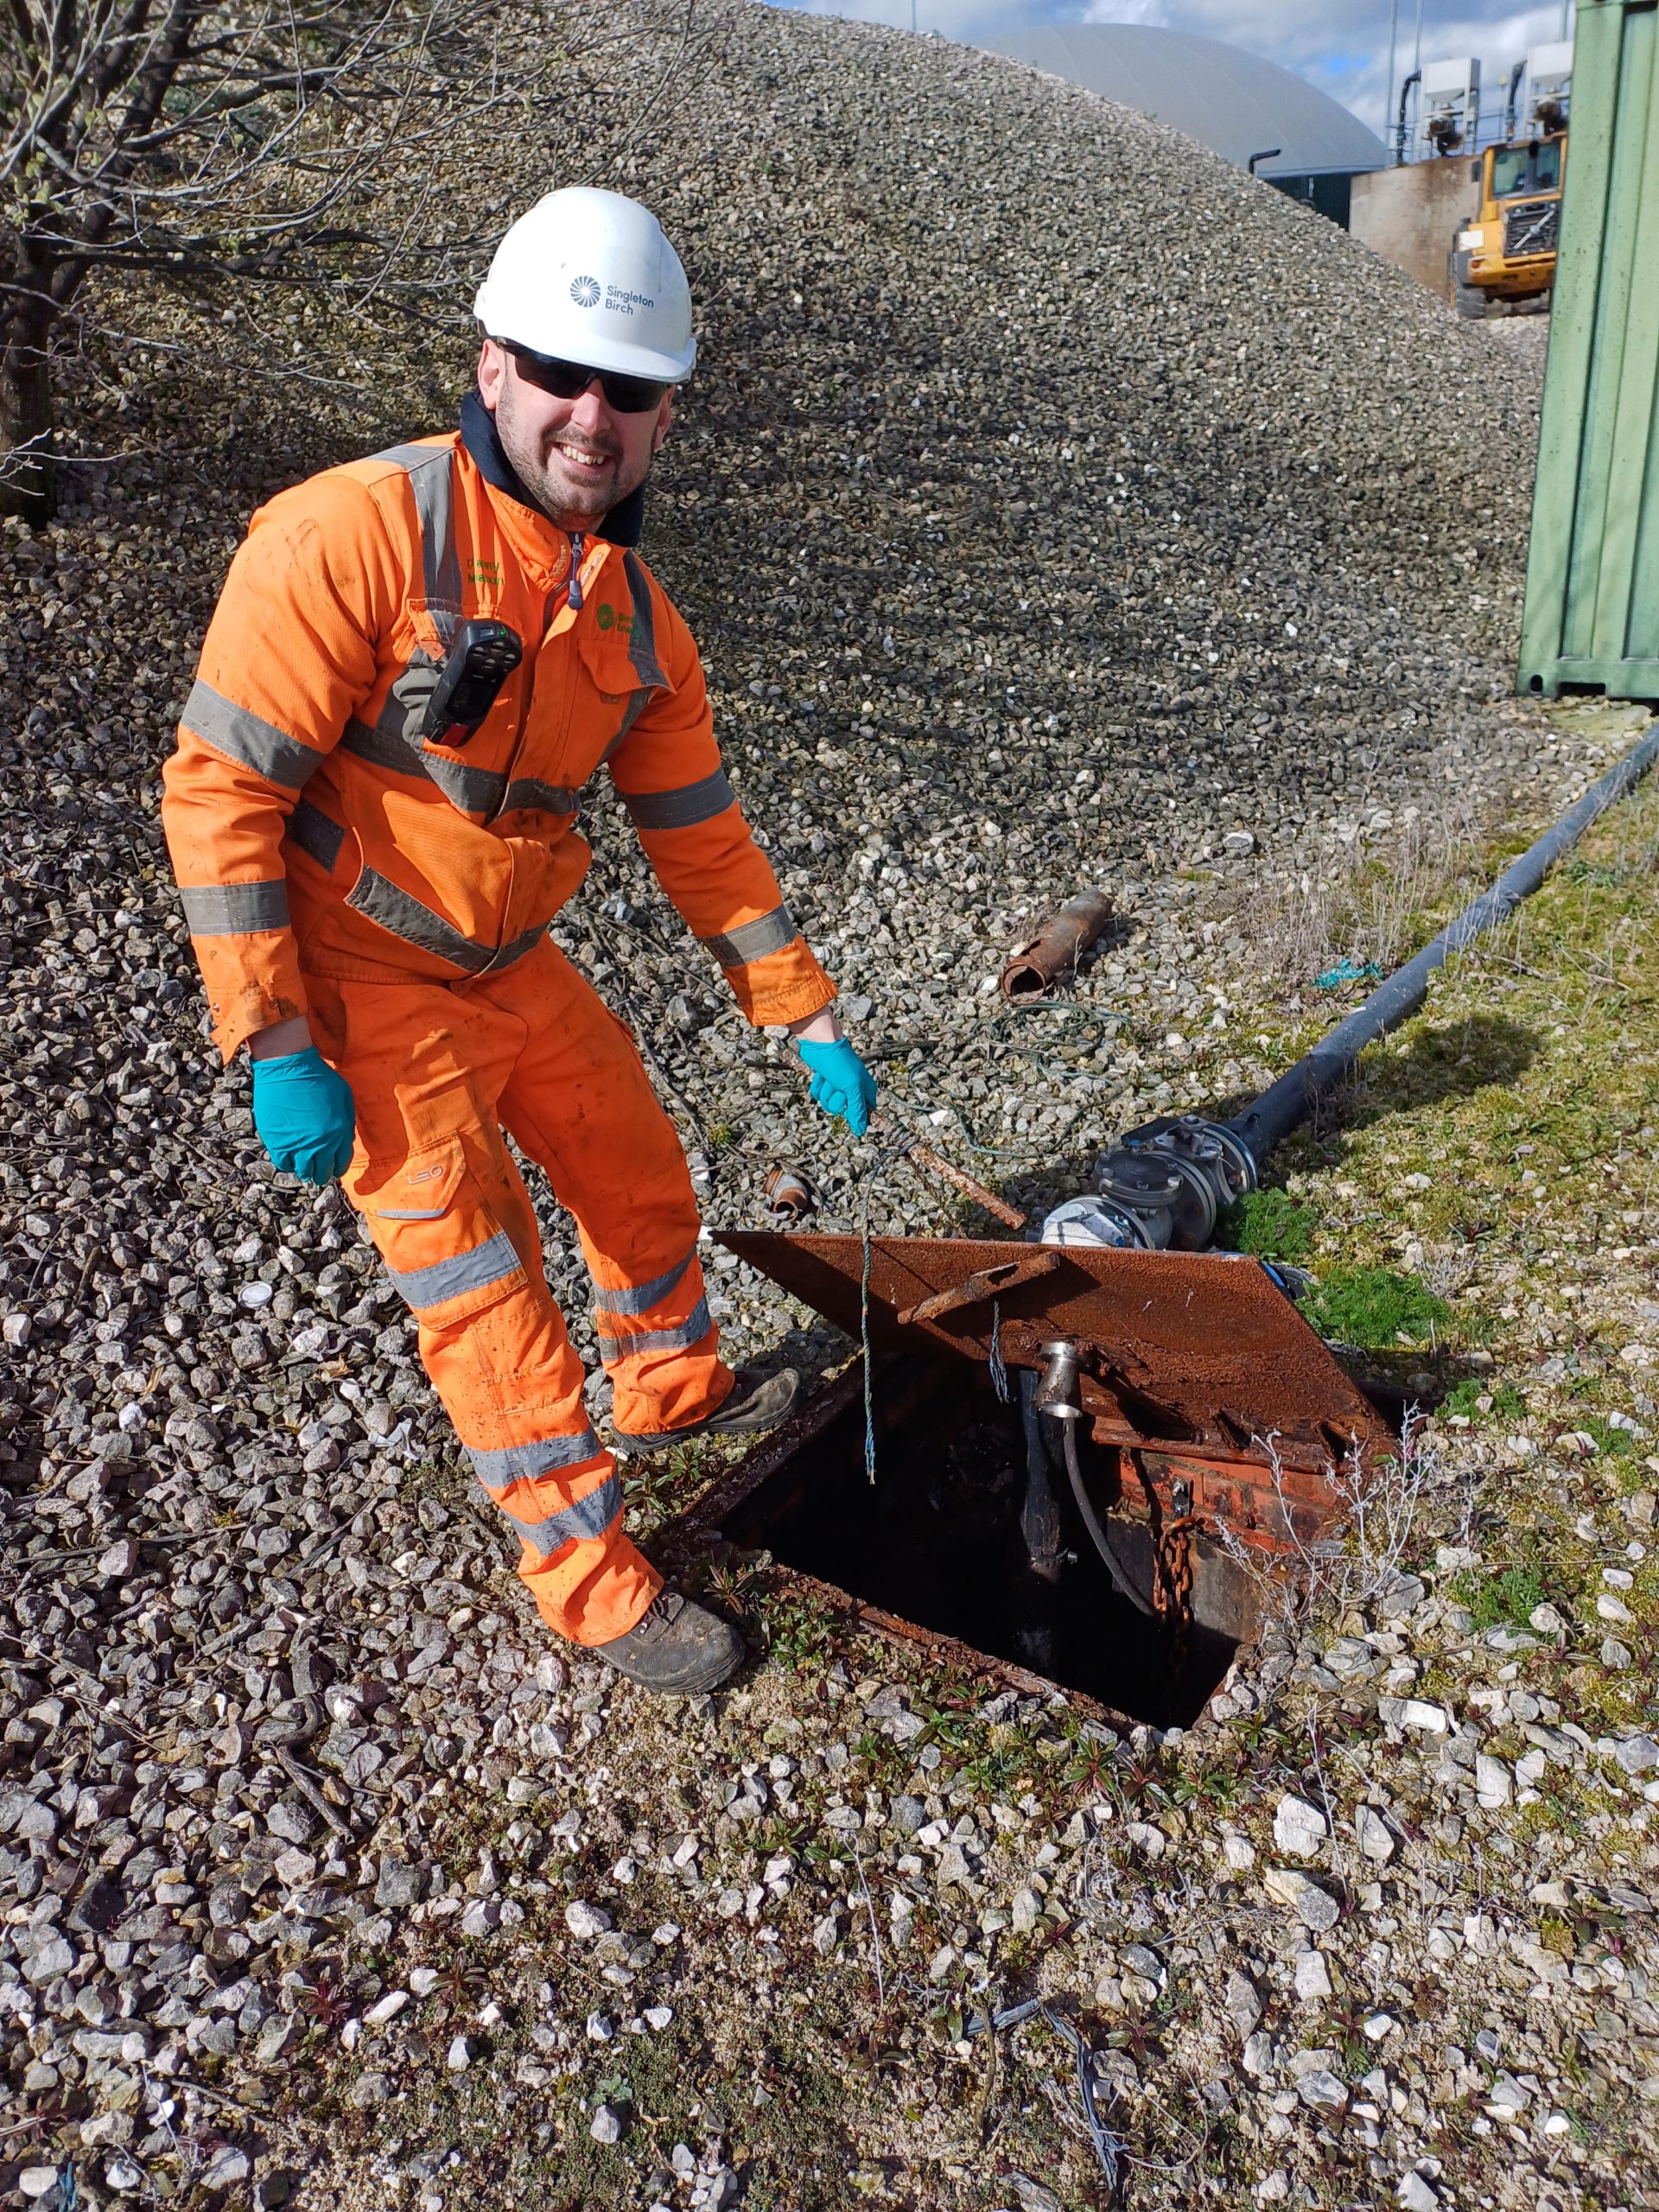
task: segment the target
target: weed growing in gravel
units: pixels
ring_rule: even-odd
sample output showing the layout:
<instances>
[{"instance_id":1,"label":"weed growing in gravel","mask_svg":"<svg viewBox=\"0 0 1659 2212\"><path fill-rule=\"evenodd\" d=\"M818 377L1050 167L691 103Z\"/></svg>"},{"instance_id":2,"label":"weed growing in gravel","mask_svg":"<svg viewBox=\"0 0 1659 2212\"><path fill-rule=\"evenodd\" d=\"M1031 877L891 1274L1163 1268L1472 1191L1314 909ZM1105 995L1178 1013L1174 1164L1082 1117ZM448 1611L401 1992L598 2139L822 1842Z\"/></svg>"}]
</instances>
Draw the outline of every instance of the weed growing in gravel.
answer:
<instances>
[{"instance_id":1,"label":"weed growing in gravel","mask_svg":"<svg viewBox=\"0 0 1659 2212\"><path fill-rule=\"evenodd\" d=\"M1332 1272L1310 1289L1300 1301L1302 1312L1320 1335L1365 1350L1385 1351L1402 1344L1414 1345L1434 1343L1450 1318L1450 1308L1420 1278L1372 1266Z\"/></svg>"},{"instance_id":2,"label":"weed growing in gravel","mask_svg":"<svg viewBox=\"0 0 1659 2212\"><path fill-rule=\"evenodd\" d=\"M1615 1424L1606 1418L1592 1415L1584 1419L1583 1431L1593 1440L1599 1453L1610 1458L1625 1459L1635 1457L1637 1441L1630 1429Z\"/></svg>"},{"instance_id":3,"label":"weed growing in gravel","mask_svg":"<svg viewBox=\"0 0 1659 2212\"><path fill-rule=\"evenodd\" d=\"M1269 880L1251 894L1252 949L1262 969L1296 992L1344 958L1362 969L1370 963L1388 973L1485 879L1486 854L1479 799L1465 785L1452 785L1427 796L1423 806L1409 808L1390 830L1385 853L1353 838L1345 865L1328 860L1319 874Z\"/></svg>"},{"instance_id":4,"label":"weed growing in gravel","mask_svg":"<svg viewBox=\"0 0 1659 2212\"><path fill-rule=\"evenodd\" d=\"M1218 1241L1236 1250L1270 1260L1298 1262L1307 1256L1319 1218L1317 1210L1297 1201L1281 1188L1264 1188L1243 1194L1227 1210L1219 1226Z\"/></svg>"},{"instance_id":5,"label":"weed growing in gravel","mask_svg":"<svg viewBox=\"0 0 1659 2212\"><path fill-rule=\"evenodd\" d=\"M1450 1586L1452 1596L1469 1611L1475 1630L1484 1631L1503 1624L1524 1627L1533 1611L1546 1601L1545 1586L1535 1570L1529 1567L1511 1567L1494 1576L1481 1576L1465 1570L1454 1577Z\"/></svg>"},{"instance_id":6,"label":"weed growing in gravel","mask_svg":"<svg viewBox=\"0 0 1659 2212\"><path fill-rule=\"evenodd\" d=\"M1456 1384L1441 1402L1438 1411L1442 1418L1465 1421L1472 1425L1482 1422L1518 1422L1525 1414L1524 1402L1514 1385L1506 1382L1492 1389L1478 1377L1468 1377Z\"/></svg>"}]
</instances>

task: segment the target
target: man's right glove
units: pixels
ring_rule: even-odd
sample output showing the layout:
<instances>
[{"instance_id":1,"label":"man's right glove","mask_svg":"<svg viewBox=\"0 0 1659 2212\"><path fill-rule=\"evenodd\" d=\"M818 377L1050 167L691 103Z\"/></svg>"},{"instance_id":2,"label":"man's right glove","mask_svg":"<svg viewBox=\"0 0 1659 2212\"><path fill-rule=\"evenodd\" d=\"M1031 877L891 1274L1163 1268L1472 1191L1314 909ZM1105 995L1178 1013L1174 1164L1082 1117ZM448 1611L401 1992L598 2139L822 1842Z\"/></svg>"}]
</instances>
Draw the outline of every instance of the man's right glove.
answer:
<instances>
[{"instance_id":1,"label":"man's right glove","mask_svg":"<svg viewBox=\"0 0 1659 2212\"><path fill-rule=\"evenodd\" d=\"M349 1084L323 1060L314 1046L295 1054L252 1061L252 1109L256 1129L276 1167L315 1185L324 1185L344 1172L351 1159L354 1130L354 1105Z\"/></svg>"}]
</instances>

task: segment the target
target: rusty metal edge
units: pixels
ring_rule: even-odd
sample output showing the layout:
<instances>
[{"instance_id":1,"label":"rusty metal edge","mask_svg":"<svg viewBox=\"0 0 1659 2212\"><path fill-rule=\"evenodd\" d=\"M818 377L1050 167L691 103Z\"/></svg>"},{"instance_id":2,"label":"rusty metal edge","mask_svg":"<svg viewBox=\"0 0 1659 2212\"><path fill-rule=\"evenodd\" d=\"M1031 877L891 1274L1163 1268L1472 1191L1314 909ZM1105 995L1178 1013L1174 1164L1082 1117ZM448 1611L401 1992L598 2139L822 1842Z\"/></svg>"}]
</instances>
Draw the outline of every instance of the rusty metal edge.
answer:
<instances>
[{"instance_id":1,"label":"rusty metal edge","mask_svg":"<svg viewBox=\"0 0 1659 2212\"><path fill-rule=\"evenodd\" d=\"M840 1415L862 1401L862 1357L855 1357L783 1426L760 1441L734 1465L721 1471L677 1516L659 1529L657 1542L665 1545L707 1543L719 1533L724 1516L743 1504L804 1446L814 1440ZM1071 1709L1127 1738L1137 1722L1087 1694L869 1604L774 1557L772 1569L794 1591L814 1597L895 1642L925 1649L966 1672L992 1676L1030 1694L1059 1697Z\"/></svg>"}]
</instances>

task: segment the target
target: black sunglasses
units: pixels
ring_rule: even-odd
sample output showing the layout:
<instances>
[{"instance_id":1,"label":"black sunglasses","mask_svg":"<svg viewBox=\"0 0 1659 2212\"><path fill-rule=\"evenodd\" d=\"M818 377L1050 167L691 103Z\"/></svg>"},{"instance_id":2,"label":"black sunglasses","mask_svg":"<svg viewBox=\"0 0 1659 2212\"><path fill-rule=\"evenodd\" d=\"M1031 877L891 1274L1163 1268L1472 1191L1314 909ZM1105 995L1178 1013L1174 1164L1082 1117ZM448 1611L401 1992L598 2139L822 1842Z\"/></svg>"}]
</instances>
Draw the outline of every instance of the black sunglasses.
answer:
<instances>
[{"instance_id":1,"label":"black sunglasses","mask_svg":"<svg viewBox=\"0 0 1659 2212\"><path fill-rule=\"evenodd\" d=\"M514 358L522 379L563 400L575 400L598 381L607 404L614 411L626 414L643 413L657 407L671 387L669 383L588 366L539 354L517 344L506 343L505 349Z\"/></svg>"}]
</instances>

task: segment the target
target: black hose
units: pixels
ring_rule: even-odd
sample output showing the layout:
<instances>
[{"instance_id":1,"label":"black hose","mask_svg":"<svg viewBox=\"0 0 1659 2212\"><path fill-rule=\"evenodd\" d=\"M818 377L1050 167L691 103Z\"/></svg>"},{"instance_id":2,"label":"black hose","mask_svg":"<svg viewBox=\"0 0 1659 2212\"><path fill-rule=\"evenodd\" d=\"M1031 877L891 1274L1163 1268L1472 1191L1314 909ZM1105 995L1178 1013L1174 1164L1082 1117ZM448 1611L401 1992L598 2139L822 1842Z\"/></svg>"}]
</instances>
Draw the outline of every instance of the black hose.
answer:
<instances>
[{"instance_id":1,"label":"black hose","mask_svg":"<svg viewBox=\"0 0 1659 2212\"><path fill-rule=\"evenodd\" d=\"M1659 722L1483 893L1408 963L1385 980L1354 1013L1276 1081L1261 1097L1226 1125L1242 1141L1258 1166L1305 1117L1316 1100L1342 1080L1366 1046L1408 1018L1424 1001L1430 976L1455 952L1507 918L1518 904L1538 889L1553 864L1581 837L1606 809L1630 791L1659 757Z\"/></svg>"},{"instance_id":2,"label":"black hose","mask_svg":"<svg viewBox=\"0 0 1659 2212\"><path fill-rule=\"evenodd\" d=\"M1019 1370L1019 1390L1022 1433L1026 1452L1026 1481L1020 1511L1020 1530L1031 1568L1040 1580L1052 1583L1058 1579L1065 1562L1058 1501L1051 1478L1052 1462L1043 1432L1043 1420L1034 1408L1038 1377L1033 1370Z\"/></svg>"},{"instance_id":3,"label":"black hose","mask_svg":"<svg viewBox=\"0 0 1659 2212\"><path fill-rule=\"evenodd\" d=\"M1411 86L1421 80L1421 69L1416 69L1407 75L1401 87L1397 132L1395 156L1395 167L1402 166L1405 161L1406 114L1408 98Z\"/></svg>"},{"instance_id":4,"label":"black hose","mask_svg":"<svg viewBox=\"0 0 1659 2212\"><path fill-rule=\"evenodd\" d=\"M1103 1561L1116 1587L1147 1618L1155 1618L1154 1609L1149 1599L1141 1593L1115 1550L1088 1497L1081 1471L1076 1443L1076 1420L1062 1419L1058 1422L1063 1433L1063 1449L1065 1468L1077 1507L1094 1546Z\"/></svg>"}]
</instances>

